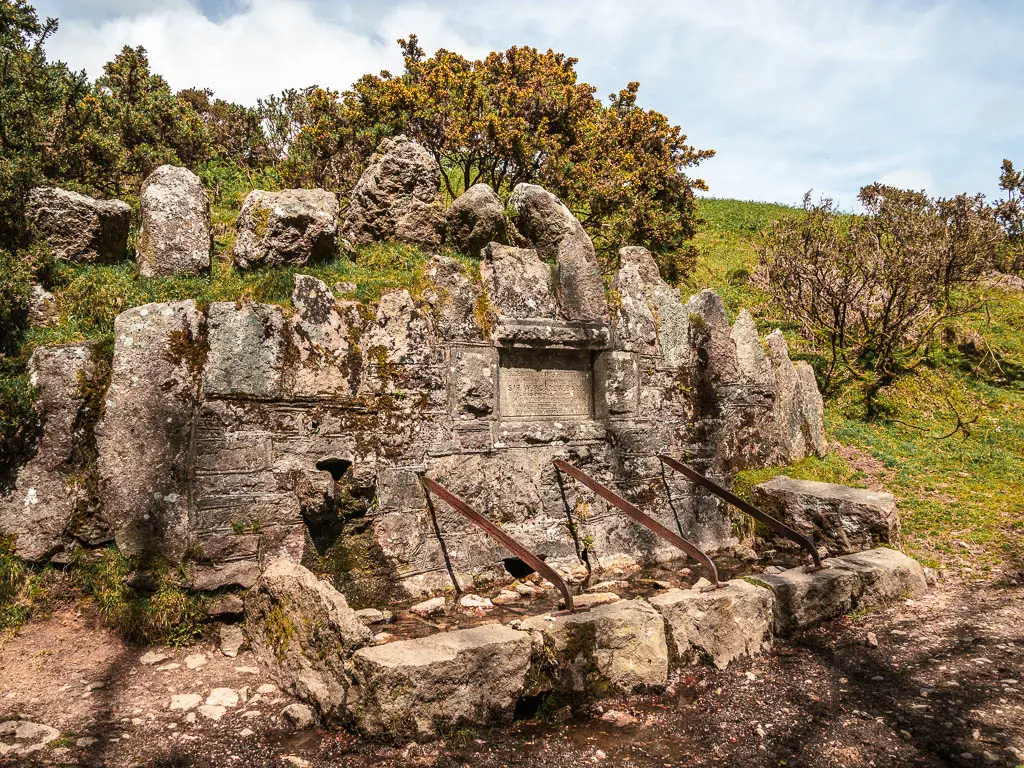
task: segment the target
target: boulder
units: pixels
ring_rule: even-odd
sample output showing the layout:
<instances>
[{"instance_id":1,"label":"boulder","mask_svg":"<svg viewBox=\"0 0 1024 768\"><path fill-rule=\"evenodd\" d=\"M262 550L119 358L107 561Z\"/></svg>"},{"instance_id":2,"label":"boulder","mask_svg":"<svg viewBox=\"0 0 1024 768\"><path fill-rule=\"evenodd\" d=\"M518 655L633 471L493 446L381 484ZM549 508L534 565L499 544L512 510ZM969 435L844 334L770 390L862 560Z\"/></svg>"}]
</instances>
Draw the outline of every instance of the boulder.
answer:
<instances>
[{"instance_id":1,"label":"boulder","mask_svg":"<svg viewBox=\"0 0 1024 768\"><path fill-rule=\"evenodd\" d=\"M403 135L383 140L351 193L349 206L343 226L343 235L351 246L375 242L395 240L415 244L430 249L439 248L444 227L444 217L440 191L440 169L437 163L423 147Z\"/></svg>"},{"instance_id":2,"label":"boulder","mask_svg":"<svg viewBox=\"0 0 1024 768\"><path fill-rule=\"evenodd\" d=\"M504 205L491 187L486 184L479 183L472 186L456 199L445 214L445 240L452 247L468 255L475 256L491 241L503 242L506 238L506 226Z\"/></svg>"},{"instance_id":3,"label":"boulder","mask_svg":"<svg viewBox=\"0 0 1024 768\"><path fill-rule=\"evenodd\" d=\"M89 492L89 438L103 395L102 364L95 341L36 348L28 363L31 384L39 390L35 405L42 429L34 454L20 470L12 491L0 500L0 532L15 537L16 553L25 560L39 561L71 549L77 533L91 543L99 543L109 537L109 531L92 517L95 503Z\"/></svg>"},{"instance_id":4,"label":"boulder","mask_svg":"<svg viewBox=\"0 0 1024 768\"><path fill-rule=\"evenodd\" d=\"M46 243L57 259L75 262L106 262L122 259L126 257L131 210L129 205L119 200L99 200L74 192L54 187L39 187L29 192L26 216L35 235Z\"/></svg>"},{"instance_id":5,"label":"boulder","mask_svg":"<svg viewBox=\"0 0 1024 768\"><path fill-rule=\"evenodd\" d=\"M360 731L373 736L388 736L396 740L427 739L464 725L484 725L512 720L516 702L525 690L531 662L532 642L528 633L495 624L435 634L427 637L360 649L353 656L353 694L349 708Z\"/></svg>"},{"instance_id":6,"label":"boulder","mask_svg":"<svg viewBox=\"0 0 1024 768\"><path fill-rule=\"evenodd\" d=\"M547 690L574 691L603 696L663 688L668 682L668 652L664 619L651 605L642 600L621 600L608 604L600 605L587 612L555 616L545 615L529 617L522 622L522 629L537 633L544 648L544 657L549 660L535 675L536 693Z\"/></svg>"},{"instance_id":7,"label":"boulder","mask_svg":"<svg viewBox=\"0 0 1024 768\"><path fill-rule=\"evenodd\" d=\"M438 336L447 340L479 341L491 319L487 315L487 306L482 303L481 287L478 282L469 276L460 262L448 256L434 255L427 266L426 275L431 284L425 293L425 298L435 313Z\"/></svg>"},{"instance_id":8,"label":"boulder","mask_svg":"<svg viewBox=\"0 0 1024 768\"><path fill-rule=\"evenodd\" d=\"M179 561L187 548L189 536L188 479L188 455L203 366L207 351L203 316L194 301L146 304L123 312L115 319L113 370L102 417L95 431L104 514L114 531L119 550L128 555L138 557L157 554Z\"/></svg>"},{"instance_id":9,"label":"boulder","mask_svg":"<svg viewBox=\"0 0 1024 768\"><path fill-rule=\"evenodd\" d=\"M562 312L567 319L589 322L601 321L608 315L608 306L593 244L580 223L559 199L538 185L520 183L515 187L509 200L509 206L519 238L534 247L542 260L556 262L558 270L558 295Z\"/></svg>"},{"instance_id":10,"label":"boulder","mask_svg":"<svg viewBox=\"0 0 1024 768\"><path fill-rule=\"evenodd\" d=\"M186 168L168 165L164 165L157 168L143 183L140 194L141 224L137 247L137 258L141 274L146 277L197 274L207 271L210 266L212 239L208 198L199 177Z\"/></svg>"},{"instance_id":11,"label":"boulder","mask_svg":"<svg viewBox=\"0 0 1024 768\"><path fill-rule=\"evenodd\" d=\"M234 263L242 268L262 266L302 265L314 260L326 260L336 252L339 214L339 204L335 194L322 189L289 189L277 192L254 190L246 197L236 223L237 237L233 252Z\"/></svg>"},{"instance_id":12,"label":"boulder","mask_svg":"<svg viewBox=\"0 0 1024 768\"><path fill-rule=\"evenodd\" d=\"M720 670L737 658L755 655L771 646L774 596L770 590L739 579L724 582L720 589L707 589L710 583L703 579L691 589L671 589L650 597L649 602L665 617L673 658L681 662L707 658Z\"/></svg>"},{"instance_id":13,"label":"boulder","mask_svg":"<svg viewBox=\"0 0 1024 768\"><path fill-rule=\"evenodd\" d=\"M858 598L858 605L881 606L897 600L919 596L925 592L928 586L924 569L917 561L902 553L887 547L878 547L874 549L845 555L832 560L835 566L856 572L860 578L861 588Z\"/></svg>"},{"instance_id":14,"label":"boulder","mask_svg":"<svg viewBox=\"0 0 1024 768\"><path fill-rule=\"evenodd\" d=\"M360 621L341 593L300 565L285 558L279 558L270 564L245 600L245 627L252 648L263 664L270 668L276 681L282 689L310 703L328 720L337 720L344 714L349 687L346 661L354 651L371 642L373 634Z\"/></svg>"},{"instance_id":15,"label":"boulder","mask_svg":"<svg viewBox=\"0 0 1024 768\"><path fill-rule=\"evenodd\" d=\"M880 544L897 542L899 535L899 520L895 499L890 493L852 488L842 485L795 479L782 475L756 486L753 491L755 501L768 512L807 536L818 545L824 545L830 555L840 555L872 548Z\"/></svg>"}]
</instances>

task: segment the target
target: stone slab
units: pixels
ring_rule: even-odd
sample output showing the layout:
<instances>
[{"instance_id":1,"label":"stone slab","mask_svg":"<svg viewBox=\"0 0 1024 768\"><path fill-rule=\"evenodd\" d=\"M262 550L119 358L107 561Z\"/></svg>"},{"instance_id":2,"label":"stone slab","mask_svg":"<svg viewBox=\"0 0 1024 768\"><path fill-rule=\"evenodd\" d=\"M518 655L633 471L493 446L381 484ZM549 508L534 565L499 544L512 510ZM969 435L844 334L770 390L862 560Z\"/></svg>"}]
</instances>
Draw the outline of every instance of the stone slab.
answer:
<instances>
[{"instance_id":1,"label":"stone slab","mask_svg":"<svg viewBox=\"0 0 1024 768\"><path fill-rule=\"evenodd\" d=\"M353 656L353 690L350 695L349 711L360 731L368 735L405 739L429 739L446 730L466 724L484 724L508 721L513 715L516 702L525 689L532 655L532 642L529 634L500 625L486 625L360 649Z\"/></svg>"}]
</instances>

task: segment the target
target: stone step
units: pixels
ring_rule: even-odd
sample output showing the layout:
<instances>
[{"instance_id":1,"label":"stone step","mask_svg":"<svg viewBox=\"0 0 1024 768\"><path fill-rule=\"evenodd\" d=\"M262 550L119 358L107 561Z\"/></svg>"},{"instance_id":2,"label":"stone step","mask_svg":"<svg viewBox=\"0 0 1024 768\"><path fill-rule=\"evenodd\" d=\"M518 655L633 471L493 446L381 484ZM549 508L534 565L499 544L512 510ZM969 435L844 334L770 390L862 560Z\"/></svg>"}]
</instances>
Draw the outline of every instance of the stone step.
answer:
<instances>
[{"instance_id":1,"label":"stone step","mask_svg":"<svg viewBox=\"0 0 1024 768\"><path fill-rule=\"evenodd\" d=\"M549 693L591 697L622 695L665 688L671 668L706 660L722 669L738 658L755 655L769 648L774 636L804 629L863 605L878 605L922 593L926 587L923 569L916 561L892 549L882 548L825 560L826 567L815 572L803 566L779 573L729 581L716 590L703 580L690 589L671 589L644 599L620 600L574 614L543 614L515 621L516 628L495 623L342 652L338 657L290 666L267 660L280 676L294 670L306 683L311 673L346 678L335 688L348 693L344 711L363 734L377 738L430 740L462 727L511 721L518 701ZM340 602L336 606L362 630L354 613ZM279 679L284 688L302 694L303 686ZM305 653L309 643L299 642L294 651Z\"/></svg>"},{"instance_id":2,"label":"stone step","mask_svg":"<svg viewBox=\"0 0 1024 768\"><path fill-rule=\"evenodd\" d=\"M529 633L495 624L441 633L421 638L359 649L353 656L353 686L350 691L349 711L360 731L368 735L398 739L426 739L438 736L442 731L466 725L487 724L511 720L517 700L524 694L532 657L532 640Z\"/></svg>"}]
</instances>

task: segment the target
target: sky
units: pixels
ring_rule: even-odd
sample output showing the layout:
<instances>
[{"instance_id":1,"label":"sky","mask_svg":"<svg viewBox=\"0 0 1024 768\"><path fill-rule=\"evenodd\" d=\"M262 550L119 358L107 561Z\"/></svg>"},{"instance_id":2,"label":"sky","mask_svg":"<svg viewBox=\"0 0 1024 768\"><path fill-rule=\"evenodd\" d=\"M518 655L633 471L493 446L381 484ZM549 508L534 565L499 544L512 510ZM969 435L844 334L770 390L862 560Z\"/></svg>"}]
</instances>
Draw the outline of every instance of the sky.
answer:
<instances>
[{"instance_id":1,"label":"sky","mask_svg":"<svg viewBox=\"0 0 1024 768\"><path fill-rule=\"evenodd\" d=\"M209 86L219 97L248 104L283 89L315 84L343 90L363 73L402 69L396 39L415 32L428 53L443 47L473 58L517 44L553 49L578 58L577 72L604 97L634 80L641 82L640 105L664 112L699 147L717 151L691 174L705 179L711 196L795 203L809 190L854 210L859 187L877 181L945 196L971 191L999 197L998 174L1003 157L1024 166L1024 3L1019 0L667 0L653 1L457 0L432 2L352 0L34 0L40 16L57 16L62 25L48 45L49 54L95 77L124 44L145 46L154 71L163 75L174 89Z\"/></svg>"}]
</instances>

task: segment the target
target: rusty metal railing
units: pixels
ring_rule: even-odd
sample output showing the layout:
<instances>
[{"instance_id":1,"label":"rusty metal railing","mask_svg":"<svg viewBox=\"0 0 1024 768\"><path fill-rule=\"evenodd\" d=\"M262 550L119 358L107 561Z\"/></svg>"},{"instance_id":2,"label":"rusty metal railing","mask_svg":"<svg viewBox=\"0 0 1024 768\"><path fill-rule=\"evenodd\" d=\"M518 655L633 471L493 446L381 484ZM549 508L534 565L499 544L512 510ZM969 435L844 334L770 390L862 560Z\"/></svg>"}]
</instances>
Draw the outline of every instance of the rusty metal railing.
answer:
<instances>
[{"instance_id":1,"label":"rusty metal railing","mask_svg":"<svg viewBox=\"0 0 1024 768\"><path fill-rule=\"evenodd\" d=\"M436 482L424 476L419 476L420 481L426 493L435 495L525 562L561 592L568 614L589 610L585 608L576 608L573 603L572 593L568 586L556 571L494 523L479 513L461 499Z\"/></svg>"},{"instance_id":2,"label":"rusty metal railing","mask_svg":"<svg viewBox=\"0 0 1024 768\"><path fill-rule=\"evenodd\" d=\"M808 551L813 559L815 568L820 570L823 566L817 549L808 537L749 503L694 469L670 456L663 454L658 457L663 463L714 494L779 534L792 540Z\"/></svg>"},{"instance_id":3,"label":"rusty metal railing","mask_svg":"<svg viewBox=\"0 0 1024 768\"><path fill-rule=\"evenodd\" d=\"M646 514L603 484L563 460L555 460L554 465L560 471L564 472L589 488L631 518L702 564L709 571L714 588L720 586L717 569L710 557L697 547Z\"/></svg>"}]
</instances>

